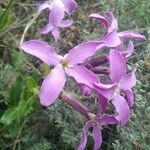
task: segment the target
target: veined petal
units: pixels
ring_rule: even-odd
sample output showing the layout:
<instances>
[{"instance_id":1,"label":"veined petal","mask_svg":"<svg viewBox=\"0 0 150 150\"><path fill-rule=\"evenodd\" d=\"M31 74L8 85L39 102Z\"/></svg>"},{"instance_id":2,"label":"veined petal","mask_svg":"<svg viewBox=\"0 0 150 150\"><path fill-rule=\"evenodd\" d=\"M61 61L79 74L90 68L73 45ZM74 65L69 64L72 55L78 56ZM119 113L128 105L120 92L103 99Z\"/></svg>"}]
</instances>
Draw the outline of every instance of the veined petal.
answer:
<instances>
[{"instance_id":1,"label":"veined petal","mask_svg":"<svg viewBox=\"0 0 150 150\"><path fill-rule=\"evenodd\" d=\"M108 102L106 98L100 94L98 94L98 101L100 112L104 112L108 104Z\"/></svg>"},{"instance_id":2,"label":"veined petal","mask_svg":"<svg viewBox=\"0 0 150 150\"><path fill-rule=\"evenodd\" d=\"M118 122L118 121L114 115L110 115L104 114L101 118L99 122L101 125L107 125L111 124L111 125L119 123Z\"/></svg>"},{"instance_id":3,"label":"veined petal","mask_svg":"<svg viewBox=\"0 0 150 150\"><path fill-rule=\"evenodd\" d=\"M97 47L98 45L102 45L100 41L88 41L90 42L86 42L78 45L69 51L68 56L67 54L67 59L70 64L73 65L79 64L84 62L87 58L93 55L94 55L95 51L96 53Z\"/></svg>"},{"instance_id":4,"label":"veined petal","mask_svg":"<svg viewBox=\"0 0 150 150\"><path fill-rule=\"evenodd\" d=\"M135 70L132 71L132 72L126 75L122 76L122 77L119 83L121 88L121 89L126 90L130 89L135 86L136 82Z\"/></svg>"},{"instance_id":5,"label":"veined petal","mask_svg":"<svg viewBox=\"0 0 150 150\"><path fill-rule=\"evenodd\" d=\"M102 143L102 136L101 129L99 125L95 125L94 127L93 125L93 133L92 131L94 141L94 145L93 150L98 150L100 147Z\"/></svg>"},{"instance_id":6,"label":"veined petal","mask_svg":"<svg viewBox=\"0 0 150 150\"><path fill-rule=\"evenodd\" d=\"M99 79L94 73L90 71L86 68L83 66L77 66L73 68L68 68L66 71L67 75L73 77L76 81L77 83L86 85L91 88L93 88L93 83L99 83Z\"/></svg>"},{"instance_id":7,"label":"veined petal","mask_svg":"<svg viewBox=\"0 0 150 150\"><path fill-rule=\"evenodd\" d=\"M70 14L71 12L72 14L73 10L74 12L77 7L77 3L73 0L62 0L65 6L66 10L66 12Z\"/></svg>"},{"instance_id":8,"label":"veined petal","mask_svg":"<svg viewBox=\"0 0 150 150\"><path fill-rule=\"evenodd\" d=\"M49 4L46 2L42 3L44 4L39 5L38 9L38 13L40 13L44 10L48 8L50 9L50 4Z\"/></svg>"},{"instance_id":9,"label":"veined petal","mask_svg":"<svg viewBox=\"0 0 150 150\"><path fill-rule=\"evenodd\" d=\"M59 65L55 67L45 79L42 84L41 88L40 93L39 95L41 104L45 106L49 106L56 100L63 89L64 86L66 81L65 73L63 67L60 65Z\"/></svg>"},{"instance_id":10,"label":"veined petal","mask_svg":"<svg viewBox=\"0 0 150 150\"><path fill-rule=\"evenodd\" d=\"M130 30L126 30L128 31L125 31L118 33L119 37L126 40L146 40L145 36L142 35L137 32Z\"/></svg>"},{"instance_id":11,"label":"veined petal","mask_svg":"<svg viewBox=\"0 0 150 150\"><path fill-rule=\"evenodd\" d=\"M59 62L59 58L58 60L59 55L57 55L54 49L46 43L42 41L38 40L31 40L26 42L25 42L21 45L21 49L27 53L28 53L41 59L41 60L49 65L57 65Z\"/></svg>"},{"instance_id":12,"label":"veined petal","mask_svg":"<svg viewBox=\"0 0 150 150\"><path fill-rule=\"evenodd\" d=\"M98 19L100 22L101 23L107 28L108 28L109 24L107 19L104 17L96 13L92 13L89 17L91 17L95 19Z\"/></svg>"},{"instance_id":13,"label":"veined petal","mask_svg":"<svg viewBox=\"0 0 150 150\"><path fill-rule=\"evenodd\" d=\"M130 88L129 90L125 90L124 92L126 96L127 101L130 108L133 107L134 101L134 95L132 90Z\"/></svg>"},{"instance_id":14,"label":"veined petal","mask_svg":"<svg viewBox=\"0 0 150 150\"><path fill-rule=\"evenodd\" d=\"M60 34L60 32L58 28L57 27L52 30L52 34L54 38L55 42L58 42L59 39L61 39Z\"/></svg>"},{"instance_id":15,"label":"veined petal","mask_svg":"<svg viewBox=\"0 0 150 150\"><path fill-rule=\"evenodd\" d=\"M106 84L97 83L93 83L94 87L95 87L96 91L109 100L111 100L114 96L115 91L117 87L117 84L105 85Z\"/></svg>"},{"instance_id":16,"label":"veined petal","mask_svg":"<svg viewBox=\"0 0 150 150\"><path fill-rule=\"evenodd\" d=\"M103 43L104 41L105 46L111 48L113 48L119 46L121 43L121 39L120 39L116 30L113 30L113 31L106 34L101 40Z\"/></svg>"},{"instance_id":17,"label":"veined petal","mask_svg":"<svg viewBox=\"0 0 150 150\"><path fill-rule=\"evenodd\" d=\"M65 10L64 5L60 0L59 2L58 0L54 2L51 9L49 16L49 24L50 22L53 26L58 27L62 21L65 15L65 14L64 10L65 12L64 8Z\"/></svg>"},{"instance_id":18,"label":"veined petal","mask_svg":"<svg viewBox=\"0 0 150 150\"><path fill-rule=\"evenodd\" d=\"M117 112L118 112L118 118L120 122L122 125L126 124L130 116L130 110L129 106L127 102L124 98L125 97L123 97L119 95L117 97L116 95L114 99L112 99L112 103L115 107Z\"/></svg>"},{"instance_id":19,"label":"veined petal","mask_svg":"<svg viewBox=\"0 0 150 150\"><path fill-rule=\"evenodd\" d=\"M110 63L110 76L113 83L119 82L119 81L123 75L124 76L126 73L126 63L123 57L119 52L115 50L111 50L110 53L109 57Z\"/></svg>"},{"instance_id":20,"label":"veined petal","mask_svg":"<svg viewBox=\"0 0 150 150\"><path fill-rule=\"evenodd\" d=\"M86 145L87 141L87 134L89 130L89 128L93 127L92 126L91 122L90 121L86 122L86 123L82 130L82 136L79 147L78 146L77 150L85 150Z\"/></svg>"},{"instance_id":21,"label":"veined petal","mask_svg":"<svg viewBox=\"0 0 150 150\"><path fill-rule=\"evenodd\" d=\"M132 42L130 40L128 47L126 51L122 52L123 56L125 56L125 58L127 58L131 56L133 54L134 50L134 46Z\"/></svg>"},{"instance_id":22,"label":"veined petal","mask_svg":"<svg viewBox=\"0 0 150 150\"><path fill-rule=\"evenodd\" d=\"M61 25L60 23L59 27L64 28L71 26L73 24L73 20L68 19L66 20L62 20Z\"/></svg>"},{"instance_id":23,"label":"veined petal","mask_svg":"<svg viewBox=\"0 0 150 150\"><path fill-rule=\"evenodd\" d=\"M118 22L116 18L114 16L109 10L107 13L106 11L106 15L109 17L110 21L110 26L108 28L108 33L113 31L114 29L117 30L118 30Z\"/></svg>"},{"instance_id":24,"label":"veined petal","mask_svg":"<svg viewBox=\"0 0 150 150\"><path fill-rule=\"evenodd\" d=\"M46 34L53 30L54 28L54 26L50 23L48 23L45 27L40 29L39 32L42 34Z\"/></svg>"}]
</instances>

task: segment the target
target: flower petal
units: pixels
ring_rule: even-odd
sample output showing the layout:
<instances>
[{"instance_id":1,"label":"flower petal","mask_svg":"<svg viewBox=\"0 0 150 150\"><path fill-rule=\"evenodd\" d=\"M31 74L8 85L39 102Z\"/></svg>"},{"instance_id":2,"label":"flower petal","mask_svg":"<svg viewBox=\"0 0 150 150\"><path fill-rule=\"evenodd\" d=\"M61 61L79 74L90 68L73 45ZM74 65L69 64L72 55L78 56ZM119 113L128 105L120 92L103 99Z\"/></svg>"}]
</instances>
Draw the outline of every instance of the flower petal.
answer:
<instances>
[{"instance_id":1,"label":"flower petal","mask_svg":"<svg viewBox=\"0 0 150 150\"><path fill-rule=\"evenodd\" d=\"M108 29L108 33L111 32L115 29L116 30L118 30L118 22L116 18L114 16L109 10L106 14L109 18L110 20L110 25Z\"/></svg>"},{"instance_id":2,"label":"flower petal","mask_svg":"<svg viewBox=\"0 0 150 150\"><path fill-rule=\"evenodd\" d=\"M103 96L100 94L98 94L98 102L100 110L100 112L104 112L108 104L107 99Z\"/></svg>"},{"instance_id":3,"label":"flower petal","mask_svg":"<svg viewBox=\"0 0 150 150\"><path fill-rule=\"evenodd\" d=\"M77 3L73 0L62 0L65 6L66 10L66 12L70 14L71 13L77 8Z\"/></svg>"},{"instance_id":4,"label":"flower petal","mask_svg":"<svg viewBox=\"0 0 150 150\"><path fill-rule=\"evenodd\" d=\"M40 93L39 95L41 104L45 106L49 106L56 100L63 89L64 86L66 81L65 74L64 70L62 66L59 65L55 67L45 79L42 84L41 88Z\"/></svg>"},{"instance_id":5,"label":"flower petal","mask_svg":"<svg viewBox=\"0 0 150 150\"><path fill-rule=\"evenodd\" d=\"M118 33L119 37L125 40L146 40L145 36L142 35L137 32L130 30L126 30L128 31L125 31Z\"/></svg>"},{"instance_id":6,"label":"flower petal","mask_svg":"<svg viewBox=\"0 0 150 150\"><path fill-rule=\"evenodd\" d=\"M132 72L128 74L123 76L120 81L120 86L123 90L127 90L130 89L135 86L136 82L135 70L132 71Z\"/></svg>"},{"instance_id":7,"label":"flower petal","mask_svg":"<svg viewBox=\"0 0 150 150\"><path fill-rule=\"evenodd\" d=\"M61 39L60 34L60 32L58 28L54 28L52 31L52 34L54 38L55 42L59 42L57 41Z\"/></svg>"},{"instance_id":8,"label":"flower petal","mask_svg":"<svg viewBox=\"0 0 150 150\"><path fill-rule=\"evenodd\" d=\"M27 53L28 53L39 58L43 61L49 65L55 65L59 63L59 58L58 60L59 55L57 55L54 49L46 43L42 41L38 40L31 40L26 42L25 42L21 45L21 49Z\"/></svg>"},{"instance_id":9,"label":"flower petal","mask_svg":"<svg viewBox=\"0 0 150 150\"><path fill-rule=\"evenodd\" d=\"M92 125L90 121L86 122L86 123L82 130L82 136L79 147L78 146L77 150L85 150L85 149L87 142L87 132L88 132L90 127L92 127Z\"/></svg>"},{"instance_id":10,"label":"flower petal","mask_svg":"<svg viewBox=\"0 0 150 150\"><path fill-rule=\"evenodd\" d=\"M54 26L50 23L48 23L45 27L40 29L39 32L42 34L46 34L53 30Z\"/></svg>"},{"instance_id":11,"label":"flower petal","mask_svg":"<svg viewBox=\"0 0 150 150\"><path fill-rule=\"evenodd\" d=\"M68 56L67 54L67 59L71 65L75 65L81 63L82 63L89 57L93 55L95 54L93 53L95 53L97 49L96 49L98 45L103 45L98 41L88 41L90 42L86 42L78 45L69 51Z\"/></svg>"},{"instance_id":12,"label":"flower petal","mask_svg":"<svg viewBox=\"0 0 150 150\"><path fill-rule=\"evenodd\" d=\"M99 123L102 125L106 125L111 124L112 125L113 124L117 124L118 123L118 119L117 121L116 116L104 114L101 118Z\"/></svg>"},{"instance_id":13,"label":"flower petal","mask_svg":"<svg viewBox=\"0 0 150 150\"><path fill-rule=\"evenodd\" d=\"M129 90L125 90L124 92L126 96L127 101L130 108L133 107L134 101L134 95L132 90L130 88Z\"/></svg>"},{"instance_id":14,"label":"flower petal","mask_svg":"<svg viewBox=\"0 0 150 150\"><path fill-rule=\"evenodd\" d=\"M94 127L93 125L93 133L92 131L94 141L94 145L93 150L98 150L100 147L102 143L102 136L101 129L99 125L95 125Z\"/></svg>"},{"instance_id":15,"label":"flower petal","mask_svg":"<svg viewBox=\"0 0 150 150\"><path fill-rule=\"evenodd\" d=\"M95 19L98 19L100 22L101 23L107 28L108 28L109 24L107 19L104 17L96 13L92 13L89 17L91 17Z\"/></svg>"},{"instance_id":16,"label":"flower petal","mask_svg":"<svg viewBox=\"0 0 150 150\"><path fill-rule=\"evenodd\" d=\"M126 63L123 57L119 52L115 50L111 50L110 53L109 57L110 63L110 76L113 83L118 82L119 82L119 81L123 75L124 76L126 73Z\"/></svg>"},{"instance_id":17,"label":"flower petal","mask_svg":"<svg viewBox=\"0 0 150 150\"><path fill-rule=\"evenodd\" d=\"M117 112L118 112L118 118L120 122L122 125L126 124L130 116L130 110L129 106L127 102L124 98L125 97L123 97L119 95L117 96L113 99L112 98L112 103L115 107Z\"/></svg>"},{"instance_id":18,"label":"flower petal","mask_svg":"<svg viewBox=\"0 0 150 150\"><path fill-rule=\"evenodd\" d=\"M68 20L62 20L61 25L60 23L59 27L64 28L71 26L73 24L73 20L72 20L66 19Z\"/></svg>"},{"instance_id":19,"label":"flower petal","mask_svg":"<svg viewBox=\"0 0 150 150\"><path fill-rule=\"evenodd\" d=\"M42 3L44 4L39 5L38 9L38 13L40 13L47 8L51 9L50 8L50 5L46 2Z\"/></svg>"},{"instance_id":20,"label":"flower petal","mask_svg":"<svg viewBox=\"0 0 150 150\"><path fill-rule=\"evenodd\" d=\"M106 84L97 83L93 83L94 87L95 87L96 91L109 100L111 100L114 96L115 91L117 87L117 84L105 85Z\"/></svg>"},{"instance_id":21,"label":"flower petal","mask_svg":"<svg viewBox=\"0 0 150 150\"><path fill-rule=\"evenodd\" d=\"M131 56L133 54L134 50L134 46L132 42L130 40L128 47L126 51L122 52L123 56L125 56L125 58L127 58Z\"/></svg>"},{"instance_id":22,"label":"flower petal","mask_svg":"<svg viewBox=\"0 0 150 150\"><path fill-rule=\"evenodd\" d=\"M87 86L91 88L93 88L93 83L99 83L99 79L94 73L90 71L86 68L83 66L77 66L71 69L67 69L66 71L67 75L73 77L76 81L77 83L86 85Z\"/></svg>"},{"instance_id":23,"label":"flower petal","mask_svg":"<svg viewBox=\"0 0 150 150\"><path fill-rule=\"evenodd\" d=\"M64 4L60 1L55 1L52 6L49 16L49 24L50 22L53 26L58 27L62 21L65 15Z\"/></svg>"},{"instance_id":24,"label":"flower petal","mask_svg":"<svg viewBox=\"0 0 150 150\"><path fill-rule=\"evenodd\" d=\"M91 96L92 89L84 84L78 84L82 91L84 96L89 97Z\"/></svg>"}]
</instances>

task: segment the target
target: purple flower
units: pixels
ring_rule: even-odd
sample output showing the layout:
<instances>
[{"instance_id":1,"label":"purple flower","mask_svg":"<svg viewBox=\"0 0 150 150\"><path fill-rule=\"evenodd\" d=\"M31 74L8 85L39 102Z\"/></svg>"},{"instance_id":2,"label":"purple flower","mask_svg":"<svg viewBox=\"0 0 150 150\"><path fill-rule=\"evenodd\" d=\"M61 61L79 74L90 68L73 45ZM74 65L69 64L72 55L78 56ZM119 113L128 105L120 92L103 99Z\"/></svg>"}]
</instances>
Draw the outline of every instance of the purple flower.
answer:
<instances>
[{"instance_id":1,"label":"purple flower","mask_svg":"<svg viewBox=\"0 0 150 150\"><path fill-rule=\"evenodd\" d=\"M54 67L49 74L42 84L39 96L41 101L41 104L47 106L51 105L58 97L61 91L62 91L66 81L66 74L69 76L73 77L76 81L76 82L80 84L85 85L89 88L93 88L93 84L91 83L98 83L99 81L98 77L83 66L77 64L83 63L83 61L94 54L96 50L96 47L101 44L100 43L99 41L92 41L86 42L75 47L67 54L64 57L57 54L53 48L44 42L37 40L33 40L25 42L21 46L21 48L26 52L39 58L47 64L50 65L54 66Z\"/></svg>"},{"instance_id":2,"label":"purple flower","mask_svg":"<svg viewBox=\"0 0 150 150\"><path fill-rule=\"evenodd\" d=\"M49 23L44 28L40 29L40 31L42 34L46 34L50 32L51 32L54 37L54 38L56 42L60 39L60 35L59 28L64 28L68 27L72 25L73 21L68 19L64 20L65 16L65 13L71 14L76 8L77 6L76 2L73 0L50 0L45 2L39 6L38 11L40 13L45 9L47 8L50 9L49 18Z\"/></svg>"},{"instance_id":3,"label":"purple flower","mask_svg":"<svg viewBox=\"0 0 150 150\"><path fill-rule=\"evenodd\" d=\"M94 141L94 143L93 150L98 150L100 147L102 143L102 135L101 130L103 125L107 125L109 124L113 125L118 123L118 122L115 117L116 116L108 115L105 114L99 117L100 116L91 116L91 120L86 122L85 126L83 128L82 132L82 136L80 144L78 148L76 149L79 150L84 150L86 146L87 140L87 135L89 131L90 128L92 128L92 134Z\"/></svg>"},{"instance_id":4,"label":"purple flower","mask_svg":"<svg viewBox=\"0 0 150 150\"><path fill-rule=\"evenodd\" d=\"M107 99L110 101L111 99L112 104L115 106L116 110L118 113L118 119L120 120L121 124L125 124L128 120L130 116L130 107L132 107L134 102L133 103L134 96L133 98L133 93L131 89L136 83L135 70L130 73L126 74L126 63L123 56L122 56L120 52L113 50L112 49L109 56L110 64L110 75L112 83L113 84L107 85L99 83L94 83L94 85L98 93L99 93L104 97L106 98L106 99L103 99L102 105L104 102L104 105L106 100ZM127 98L127 102L126 100Z\"/></svg>"},{"instance_id":5,"label":"purple flower","mask_svg":"<svg viewBox=\"0 0 150 150\"><path fill-rule=\"evenodd\" d=\"M91 14L90 17L95 18L93 19L98 19L100 22L101 23L106 27L108 33L112 32L112 31L116 30L116 33L118 29L118 22L116 18L115 18L111 12L107 12L106 15L108 19L107 19L104 17L96 13ZM126 30L128 31L123 31L116 34L118 35L117 36L123 40L145 40L146 38L142 35L137 32L130 30Z\"/></svg>"}]
</instances>

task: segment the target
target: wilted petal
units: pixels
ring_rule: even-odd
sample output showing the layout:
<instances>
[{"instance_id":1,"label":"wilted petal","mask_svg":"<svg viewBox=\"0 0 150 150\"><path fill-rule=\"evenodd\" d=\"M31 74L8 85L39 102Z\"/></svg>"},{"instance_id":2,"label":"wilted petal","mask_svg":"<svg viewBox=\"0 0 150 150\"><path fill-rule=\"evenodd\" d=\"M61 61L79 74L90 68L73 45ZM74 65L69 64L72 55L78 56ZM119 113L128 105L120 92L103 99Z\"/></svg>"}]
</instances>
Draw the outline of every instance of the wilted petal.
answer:
<instances>
[{"instance_id":1,"label":"wilted petal","mask_svg":"<svg viewBox=\"0 0 150 150\"><path fill-rule=\"evenodd\" d=\"M60 56L56 54L54 49L46 43L39 40L29 40L31 41L24 42L21 46L21 50L22 48L25 52L37 57L41 59L41 60L49 65L55 65L59 63L59 59L56 57Z\"/></svg>"},{"instance_id":2,"label":"wilted petal","mask_svg":"<svg viewBox=\"0 0 150 150\"><path fill-rule=\"evenodd\" d=\"M116 30L113 30L113 31L106 34L101 40L103 43L104 41L105 46L111 48L113 48L119 46L121 43L121 41Z\"/></svg>"},{"instance_id":3,"label":"wilted petal","mask_svg":"<svg viewBox=\"0 0 150 150\"><path fill-rule=\"evenodd\" d=\"M73 68L68 69L70 68L68 68L66 71L67 75L73 77L76 81L77 83L86 85L91 88L93 87L93 83L99 83L99 79L94 73L90 71L86 68L83 66L77 66Z\"/></svg>"},{"instance_id":4,"label":"wilted petal","mask_svg":"<svg viewBox=\"0 0 150 150\"><path fill-rule=\"evenodd\" d=\"M98 150L100 147L102 143L102 136L101 129L99 125L95 125L94 127L93 125L93 133L92 131L94 141L94 145L93 150Z\"/></svg>"},{"instance_id":5,"label":"wilted petal","mask_svg":"<svg viewBox=\"0 0 150 150\"><path fill-rule=\"evenodd\" d=\"M39 5L38 9L38 13L40 13L47 8L51 9L50 8L50 5L46 2L44 3L40 5Z\"/></svg>"},{"instance_id":6,"label":"wilted petal","mask_svg":"<svg viewBox=\"0 0 150 150\"><path fill-rule=\"evenodd\" d=\"M52 34L55 40L55 42L59 42L57 41L61 39L60 36L60 32L58 28L54 28L52 31Z\"/></svg>"},{"instance_id":7,"label":"wilted petal","mask_svg":"<svg viewBox=\"0 0 150 150\"><path fill-rule=\"evenodd\" d=\"M115 116L111 115L104 114L100 119L99 122L101 125L111 125L119 123L118 122L118 121Z\"/></svg>"},{"instance_id":8,"label":"wilted petal","mask_svg":"<svg viewBox=\"0 0 150 150\"><path fill-rule=\"evenodd\" d=\"M132 90L130 88L129 90L125 90L124 92L126 96L127 101L130 108L133 107L134 101L134 95Z\"/></svg>"},{"instance_id":9,"label":"wilted petal","mask_svg":"<svg viewBox=\"0 0 150 150\"><path fill-rule=\"evenodd\" d=\"M109 24L107 19L104 17L96 13L92 13L89 17L91 17L95 19L98 19L100 22L101 23L104 25L105 25L106 28L108 28Z\"/></svg>"},{"instance_id":10,"label":"wilted petal","mask_svg":"<svg viewBox=\"0 0 150 150\"><path fill-rule=\"evenodd\" d=\"M62 20L61 25L60 23L59 27L64 28L71 26L73 24L73 20L72 20L66 19L68 20Z\"/></svg>"},{"instance_id":11,"label":"wilted petal","mask_svg":"<svg viewBox=\"0 0 150 150\"><path fill-rule=\"evenodd\" d=\"M134 46L132 42L130 40L128 47L126 51L122 52L123 56L125 56L127 58L131 56L133 54L134 50Z\"/></svg>"},{"instance_id":12,"label":"wilted petal","mask_svg":"<svg viewBox=\"0 0 150 150\"><path fill-rule=\"evenodd\" d=\"M45 27L40 29L39 32L43 34L47 34L48 33L54 29L54 26L50 23L48 23Z\"/></svg>"},{"instance_id":13,"label":"wilted petal","mask_svg":"<svg viewBox=\"0 0 150 150\"><path fill-rule=\"evenodd\" d=\"M113 99L112 98L112 103L115 107L117 112L118 112L118 118L120 122L122 125L126 124L126 123L128 120L130 116L130 110L129 106L127 102L124 98L125 97L123 97L119 95L117 96Z\"/></svg>"},{"instance_id":14,"label":"wilted petal","mask_svg":"<svg viewBox=\"0 0 150 150\"><path fill-rule=\"evenodd\" d=\"M111 100L114 96L115 91L117 87L117 84L115 84L107 85L99 83L95 83L93 84L97 92L99 93L109 100Z\"/></svg>"},{"instance_id":15,"label":"wilted petal","mask_svg":"<svg viewBox=\"0 0 150 150\"><path fill-rule=\"evenodd\" d=\"M64 70L62 66L59 65L55 67L45 79L42 84L41 88L40 93L39 95L41 104L45 106L49 106L56 100L63 89L64 86L66 81L65 74Z\"/></svg>"},{"instance_id":16,"label":"wilted petal","mask_svg":"<svg viewBox=\"0 0 150 150\"><path fill-rule=\"evenodd\" d=\"M62 21L65 15L64 8L64 4L60 1L56 1L54 2L49 15L49 21L53 26L58 27Z\"/></svg>"},{"instance_id":17,"label":"wilted petal","mask_svg":"<svg viewBox=\"0 0 150 150\"><path fill-rule=\"evenodd\" d=\"M74 65L82 63L89 57L93 55L94 55L95 51L96 53L97 47L98 45L102 45L101 42L97 41L88 41L90 42L86 42L78 45L69 51L67 58L67 60L68 60L70 64Z\"/></svg>"},{"instance_id":18,"label":"wilted petal","mask_svg":"<svg viewBox=\"0 0 150 150\"><path fill-rule=\"evenodd\" d=\"M119 82L119 81L123 75L124 76L126 73L126 63L123 57L119 52L115 50L111 50L110 53L109 57L110 63L110 76L113 83L118 82Z\"/></svg>"},{"instance_id":19,"label":"wilted petal","mask_svg":"<svg viewBox=\"0 0 150 150\"><path fill-rule=\"evenodd\" d=\"M77 5L77 3L73 0L62 0L65 6L66 12L70 14L71 13L76 9Z\"/></svg>"},{"instance_id":20,"label":"wilted petal","mask_svg":"<svg viewBox=\"0 0 150 150\"><path fill-rule=\"evenodd\" d=\"M130 89L135 86L136 82L135 70L132 71L132 72L128 74L123 76L120 81L120 85L121 89L126 90Z\"/></svg>"},{"instance_id":21,"label":"wilted petal","mask_svg":"<svg viewBox=\"0 0 150 150\"><path fill-rule=\"evenodd\" d=\"M107 107L108 103L106 98L100 94L98 94L98 101L99 107L101 112L105 111L106 107Z\"/></svg>"},{"instance_id":22,"label":"wilted petal","mask_svg":"<svg viewBox=\"0 0 150 150\"><path fill-rule=\"evenodd\" d=\"M92 125L90 121L89 121L87 122L86 122L85 126L83 128L82 132L82 136L80 144L78 148L76 149L79 150L85 150L85 149L87 142L87 134L89 130L90 127L92 127Z\"/></svg>"},{"instance_id":23,"label":"wilted petal","mask_svg":"<svg viewBox=\"0 0 150 150\"><path fill-rule=\"evenodd\" d=\"M142 35L137 32L130 30L126 30L128 31L125 31L118 33L119 37L123 38L121 39L130 40L146 40L145 36Z\"/></svg>"},{"instance_id":24,"label":"wilted petal","mask_svg":"<svg viewBox=\"0 0 150 150\"><path fill-rule=\"evenodd\" d=\"M118 22L116 18L114 16L109 10L106 14L109 18L110 20L110 26L108 28L108 33L113 31L114 29L117 30L118 28Z\"/></svg>"}]
</instances>

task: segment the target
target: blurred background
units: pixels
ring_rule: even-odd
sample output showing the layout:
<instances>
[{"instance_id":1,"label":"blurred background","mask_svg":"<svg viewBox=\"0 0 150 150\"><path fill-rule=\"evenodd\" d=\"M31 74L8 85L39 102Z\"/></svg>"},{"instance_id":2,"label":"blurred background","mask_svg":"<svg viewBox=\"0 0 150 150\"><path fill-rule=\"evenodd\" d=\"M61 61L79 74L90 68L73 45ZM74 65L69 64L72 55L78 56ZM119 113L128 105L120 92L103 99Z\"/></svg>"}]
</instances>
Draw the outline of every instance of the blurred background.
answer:
<instances>
[{"instance_id":1,"label":"blurred background","mask_svg":"<svg viewBox=\"0 0 150 150\"><path fill-rule=\"evenodd\" d=\"M18 47L24 30L28 23L30 27L25 37L25 40L34 39L40 39L47 41L61 53L65 53L75 45L90 39L98 39L104 33L104 28L95 21L93 21L88 17L91 13L96 12L104 15L107 10L112 11L119 20L119 31L130 29L137 31L146 36L147 40L141 43L135 43L135 51L129 62L130 66L137 67L137 84L134 89L135 99L135 104L133 109L131 118L127 125L123 127L105 127L103 130L103 141L102 150L150 150L150 64L150 0L81 0L76 1L78 5L77 11L73 14L74 24L68 29L62 30L61 34L62 40L56 44L51 36L49 35L44 36L38 33L38 29L44 26L47 17L47 13L42 13L33 23L40 0L0 0L0 149L5 150L73 150L78 144L80 140L82 127L86 119L58 99L51 107L47 108L42 107L39 103L38 95L38 91L44 77L49 71L49 67L43 64L37 59L22 52ZM68 83L69 90L72 92L80 95L80 93L72 84ZM91 150L93 140L89 136L87 150ZM84 98L82 103L85 103L91 107L90 101L88 104Z\"/></svg>"}]
</instances>

